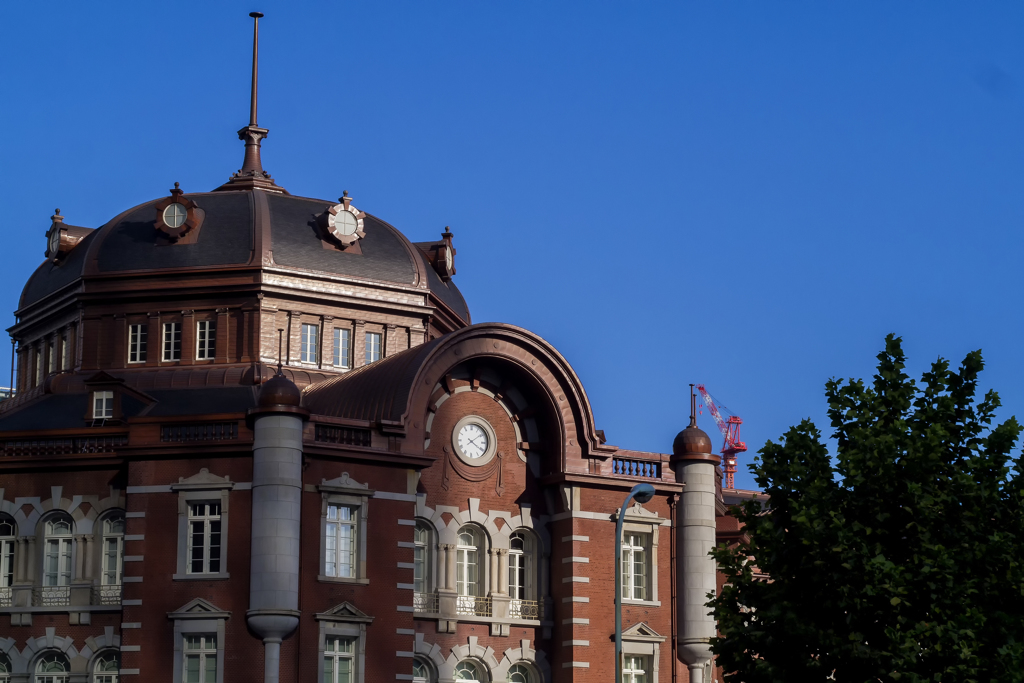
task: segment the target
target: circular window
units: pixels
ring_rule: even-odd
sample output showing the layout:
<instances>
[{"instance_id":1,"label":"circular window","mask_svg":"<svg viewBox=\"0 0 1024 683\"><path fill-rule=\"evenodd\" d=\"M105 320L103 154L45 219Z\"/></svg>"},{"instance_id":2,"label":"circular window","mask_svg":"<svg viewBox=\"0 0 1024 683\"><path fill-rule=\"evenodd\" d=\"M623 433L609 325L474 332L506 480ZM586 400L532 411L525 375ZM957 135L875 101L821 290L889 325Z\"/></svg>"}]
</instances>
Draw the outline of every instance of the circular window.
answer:
<instances>
[{"instance_id":1,"label":"circular window","mask_svg":"<svg viewBox=\"0 0 1024 683\"><path fill-rule=\"evenodd\" d=\"M492 427L484 418L474 415L463 417L455 426L452 435L452 441L455 451L461 459L469 464L477 466L486 464L492 459L496 451L496 436Z\"/></svg>"},{"instance_id":2,"label":"circular window","mask_svg":"<svg viewBox=\"0 0 1024 683\"><path fill-rule=\"evenodd\" d=\"M164 221L167 226L173 229L179 228L186 222L187 212L184 206L175 202L168 205L164 210L162 216Z\"/></svg>"},{"instance_id":3,"label":"circular window","mask_svg":"<svg viewBox=\"0 0 1024 683\"><path fill-rule=\"evenodd\" d=\"M357 221L354 215L345 209L336 215L334 229L336 233L341 236L349 236L354 234L357 229Z\"/></svg>"},{"instance_id":4,"label":"circular window","mask_svg":"<svg viewBox=\"0 0 1024 683\"><path fill-rule=\"evenodd\" d=\"M60 241L60 230L55 228L51 232L48 245L50 257L55 257L59 251Z\"/></svg>"}]
</instances>

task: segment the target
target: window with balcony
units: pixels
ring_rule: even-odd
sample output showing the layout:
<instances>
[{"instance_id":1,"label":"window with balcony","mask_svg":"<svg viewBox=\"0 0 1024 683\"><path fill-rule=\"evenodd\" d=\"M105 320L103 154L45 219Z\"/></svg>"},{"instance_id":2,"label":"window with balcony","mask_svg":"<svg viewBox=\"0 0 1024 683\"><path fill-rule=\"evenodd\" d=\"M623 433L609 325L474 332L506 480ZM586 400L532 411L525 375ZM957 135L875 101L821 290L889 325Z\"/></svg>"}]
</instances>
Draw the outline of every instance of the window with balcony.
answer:
<instances>
[{"instance_id":1,"label":"window with balcony","mask_svg":"<svg viewBox=\"0 0 1024 683\"><path fill-rule=\"evenodd\" d=\"M60 515L45 521L44 535L43 580L40 603L44 606L68 604L70 599L70 585L72 577L73 523L68 515Z\"/></svg>"},{"instance_id":2,"label":"window with balcony","mask_svg":"<svg viewBox=\"0 0 1024 683\"><path fill-rule=\"evenodd\" d=\"M181 357L181 323L175 322L164 323L162 327L163 332L162 337L162 360L165 362L171 362L180 361Z\"/></svg>"},{"instance_id":3,"label":"window with balcony","mask_svg":"<svg viewBox=\"0 0 1024 683\"><path fill-rule=\"evenodd\" d=\"M196 356L196 360L213 360L215 357L215 324L211 321L199 321L197 324L196 337L197 341Z\"/></svg>"},{"instance_id":4,"label":"window with balcony","mask_svg":"<svg viewBox=\"0 0 1024 683\"><path fill-rule=\"evenodd\" d=\"M146 324L134 324L129 325L128 356L128 363L144 363L147 359L147 342L148 330Z\"/></svg>"},{"instance_id":5,"label":"window with balcony","mask_svg":"<svg viewBox=\"0 0 1024 683\"><path fill-rule=\"evenodd\" d=\"M365 364L369 364L380 360L381 356L381 343L382 337L381 333L371 332L365 332Z\"/></svg>"},{"instance_id":6,"label":"window with balcony","mask_svg":"<svg viewBox=\"0 0 1024 683\"><path fill-rule=\"evenodd\" d=\"M300 358L301 362L316 364L318 361L319 326L312 324L301 324L301 339Z\"/></svg>"},{"instance_id":7,"label":"window with balcony","mask_svg":"<svg viewBox=\"0 0 1024 683\"><path fill-rule=\"evenodd\" d=\"M485 574L481 559L486 550L481 531L472 525L460 528L456 548L456 610L458 614L490 616L489 600L484 597L486 588L483 578Z\"/></svg>"},{"instance_id":8,"label":"window with balcony","mask_svg":"<svg viewBox=\"0 0 1024 683\"><path fill-rule=\"evenodd\" d=\"M0 607L11 607L12 593L12 587L14 580L14 556L17 533L17 527L15 521L7 515L2 515L0 519Z\"/></svg>"},{"instance_id":9,"label":"window with balcony","mask_svg":"<svg viewBox=\"0 0 1024 683\"><path fill-rule=\"evenodd\" d=\"M648 601L648 574L650 542L648 534L638 533L623 533L621 566L622 578L622 599Z\"/></svg>"},{"instance_id":10,"label":"window with balcony","mask_svg":"<svg viewBox=\"0 0 1024 683\"><path fill-rule=\"evenodd\" d=\"M119 683L120 658L118 652L113 650L103 651L97 658L93 666L93 672L92 683Z\"/></svg>"},{"instance_id":11,"label":"window with balcony","mask_svg":"<svg viewBox=\"0 0 1024 683\"><path fill-rule=\"evenodd\" d=\"M123 543L125 524L125 519L122 513L114 513L103 519L102 526L100 593L100 604L120 604L121 598L123 567Z\"/></svg>"},{"instance_id":12,"label":"window with balcony","mask_svg":"<svg viewBox=\"0 0 1024 683\"><path fill-rule=\"evenodd\" d=\"M33 683L70 683L70 665L67 656L62 653L54 652L47 652L40 657L36 663Z\"/></svg>"},{"instance_id":13,"label":"window with balcony","mask_svg":"<svg viewBox=\"0 0 1024 683\"><path fill-rule=\"evenodd\" d=\"M334 336L333 365L338 368L347 368L351 367L351 330L342 328L334 328Z\"/></svg>"},{"instance_id":14,"label":"window with balcony","mask_svg":"<svg viewBox=\"0 0 1024 683\"><path fill-rule=\"evenodd\" d=\"M185 570L189 574L215 574L221 572L221 504L216 502L194 502L189 505L188 523L189 527L188 556Z\"/></svg>"},{"instance_id":15,"label":"window with balcony","mask_svg":"<svg viewBox=\"0 0 1024 683\"><path fill-rule=\"evenodd\" d=\"M351 506L329 504L327 510L327 516L325 546L325 563L324 572L327 577L340 578L356 578L358 557L357 551L358 537L358 508Z\"/></svg>"},{"instance_id":16,"label":"window with balcony","mask_svg":"<svg viewBox=\"0 0 1024 683\"><path fill-rule=\"evenodd\" d=\"M113 418L113 414L114 396L113 391L93 391L93 403L92 420L98 420L109 419Z\"/></svg>"},{"instance_id":17,"label":"window with balcony","mask_svg":"<svg viewBox=\"0 0 1024 683\"><path fill-rule=\"evenodd\" d=\"M509 616L513 618L530 619L539 619L539 604L537 599L535 570L536 562L536 543L533 534L526 530L521 529L511 534L509 541L508 564L508 593L511 600L509 607Z\"/></svg>"},{"instance_id":18,"label":"window with balcony","mask_svg":"<svg viewBox=\"0 0 1024 683\"><path fill-rule=\"evenodd\" d=\"M432 525L418 519L414 531L414 574L413 578L414 596L414 612L437 612L437 596L434 591L433 576L435 543Z\"/></svg>"}]
</instances>

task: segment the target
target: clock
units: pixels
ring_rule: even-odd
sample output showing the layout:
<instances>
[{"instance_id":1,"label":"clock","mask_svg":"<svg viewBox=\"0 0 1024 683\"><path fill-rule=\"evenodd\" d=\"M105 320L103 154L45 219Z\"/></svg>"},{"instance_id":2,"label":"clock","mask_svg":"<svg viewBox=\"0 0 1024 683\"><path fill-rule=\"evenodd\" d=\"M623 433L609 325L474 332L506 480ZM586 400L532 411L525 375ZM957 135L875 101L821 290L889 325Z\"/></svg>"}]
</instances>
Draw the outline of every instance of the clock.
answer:
<instances>
[{"instance_id":1,"label":"clock","mask_svg":"<svg viewBox=\"0 0 1024 683\"><path fill-rule=\"evenodd\" d=\"M492 427L484 418L474 415L461 418L453 429L452 442L455 452L461 460L468 464L477 466L486 464L494 457L496 450L496 436Z\"/></svg>"},{"instance_id":2,"label":"clock","mask_svg":"<svg viewBox=\"0 0 1024 683\"><path fill-rule=\"evenodd\" d=\"M51 226L46 235L47 239L47 249L44 256L49 259L55 264L59 262L65 254L61 252L62 243L65 242L64 237L67 233L67 229L63 223L64 218L60 214L59 207L51 218ZM65 244L65 252L69 250L69 246Z\"/></svg>"},{"instance_id":3,"label":"clock","mask_svg":"<svg viewBox=\"0 0 1024 683\"><path fill-rule=\"evenodd\" d=\"M51 230L48 241L48 256L55 258L58 253L60 244L60 238L61 236L59 227L58 227Z\"/></svg>"}]
</instances>

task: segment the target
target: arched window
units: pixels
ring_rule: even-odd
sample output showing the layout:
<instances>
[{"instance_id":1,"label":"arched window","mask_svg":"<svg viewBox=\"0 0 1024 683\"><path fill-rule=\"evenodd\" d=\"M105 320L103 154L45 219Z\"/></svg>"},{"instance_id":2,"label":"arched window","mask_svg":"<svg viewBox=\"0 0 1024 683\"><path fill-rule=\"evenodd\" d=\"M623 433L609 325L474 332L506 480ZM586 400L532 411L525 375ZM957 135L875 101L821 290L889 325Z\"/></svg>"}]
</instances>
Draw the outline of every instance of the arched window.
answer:
<instances>
[{"instance_id":1,"label":"arched window","mask_svg":"<svg viewBox=\"0 0 1024 683\"><path fill-rule=\"evenodd\" d=\"M14 551L17 533L17 526L13 519L3 514L0 518L0 589L9 589L14 579ZM0 606L10 606L10 590L0 590Z\"/></svg>"},{"instance_id":2,"label":"arched window","mask_svg":"<svg viewBox=\"0 0 1024 683\"><path fill-rule=\"evenodd\" d=\"M72 536L73 524L71 518L65 515L61 515L48 520L45 525L45 551L43 585L50 587L70 585L72 576Z\"/></svg>"},{"instance_id":3,"label":"arched window","mask_svg":"<svg viewBox=\"0 0 1024 683\"><path fill-rule=\"evenodd\" d=\"M111 650L103 652L97 658L94 665L92 683L119 683L119 677L120 661L118 652Z\"/></svg>"},{"instance_id":4,"label":"arched window","mask_svg":"<svg viewBox=\"0 0 1024 683\"><path fill-rule=\"evenodd\" d=\"M51 652L43 655L37 662L35 669L35 674L33 683L69 683L70 679L70 668L68 659L64 654L56 652Z\"/></svg>"},{"instance_id":5,"label":"arched window","mask_svg":"<svg viewBox=\"0 0 1024 683\"><path fill-rule=\"evenodd\" d=\"M457 593L461 596L476 596L480 594L482 587L480 583L480 535L475 528L467 526L460 529L458 536L456 570Z\"/></svg>"},{"instance_id":6,"label":"arched window","mask_svg":"<svg viewBox=\"0 0 1024 683\"><path fill-rule=\"evenodd\" d=\"M437 679L433 672L433 668L425 658L418 656L414 659L413 666L413 683L435 683Z\"/></svg>"},{"instance_id":7,"label":"arched window","mask_svg":"<svg viewBox=\"0 0 1024 683\"><path fill-rule=\"evenodd\" d=\"M0 683L10 683L10 677L12 670L11 662L7 654L3 653L0 653Z\"/></svg>"},{"instance_id":8,"label":"arched window","mask_svg":"<svg viewBox=\"0 0 1024 683\"><path fill-rule=\"evenodd\" d=\"M486 683L487 679L481 666L476 662L472 660L464 660L456 664L454 680L470 683Z\"/></svg>"},{"instance_id":9,"label":"arched window","mask_svg":"<svg viewBox=\"0 0 1024 683\"><path fill-rule=\"evenodd\" d=\"M418 520L414 532L414 592L419 593L428 593L432 591L433 547L433 536L431 528L425 523Z\"/></svg>"},{"instance_id":10,"label":"arched window","mask_svg":"<svg viewBox=\"0 0 1024 683\"><path fill-rule=\"evenodd\" d=\"M122 584L123 566L123 541L125 525L124 513L118 512L108 516L103 520L102 529L103 536L102 549L101 585L118 587Z\"/></svg>"},{"instance_id":11,"label":"arched window","mask_svg":"<svg viewBox=\"0 0 1024 683\"><path fill-rule=\"evenodd\" d=\"M534 683L535 680L530 669L526 665L520 664L514 664L509 668L507 677L508 683Z\"/></svg>"},{"instance_id":12,"label":"arched window","mask_svg":"<svg viewBox=\"0 0 1024 683\"><path fill-rule=\"evenodd\" d=\"M509 542L508 565L508 593L510 597L509 616L514 618L539 619L539 604L537 598L536 559L536 543L535 536L527 530L521 529L511 534Z\"/></svg>"}]
</instances>

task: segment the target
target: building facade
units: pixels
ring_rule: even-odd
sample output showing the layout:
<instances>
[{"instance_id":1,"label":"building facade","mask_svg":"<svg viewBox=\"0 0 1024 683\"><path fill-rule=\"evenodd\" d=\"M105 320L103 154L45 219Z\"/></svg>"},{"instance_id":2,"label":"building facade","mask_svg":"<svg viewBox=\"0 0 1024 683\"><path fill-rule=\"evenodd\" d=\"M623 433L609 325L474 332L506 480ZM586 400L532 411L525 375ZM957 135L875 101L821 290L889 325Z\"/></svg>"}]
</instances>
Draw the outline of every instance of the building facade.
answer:
<instances>
[{"instance_id":1,"label":"building facade","mask_svg":"<svg viewBox=\"0 0 1024 683\"><path fill-rule=\"evenodd\" d=\"M584 388L567 360L539 336L509 324L475 324L456 284L454 235L446 229L435 242L415 243L346 195L335 201L291 195L262 169L254 104L242 169L213 192L185 192L176 185L167 195L131 208L96 229L72 226L57 211L46 234L46 259L26 283L10 333L17 345L17 392L0 406L0 683L265 682L475 681L527 683L608 681L614 674L614 532L622 500L637 482L655 486L654 499L627 509L622 540L623 680L629 683L683 683L714 678L706 642L715 630L703 604L718 580L707 549L737 533L726 513L716 455L695 423L681 433L670 456L609 446L595 422Z\"/></svg>"}]
</instances>

